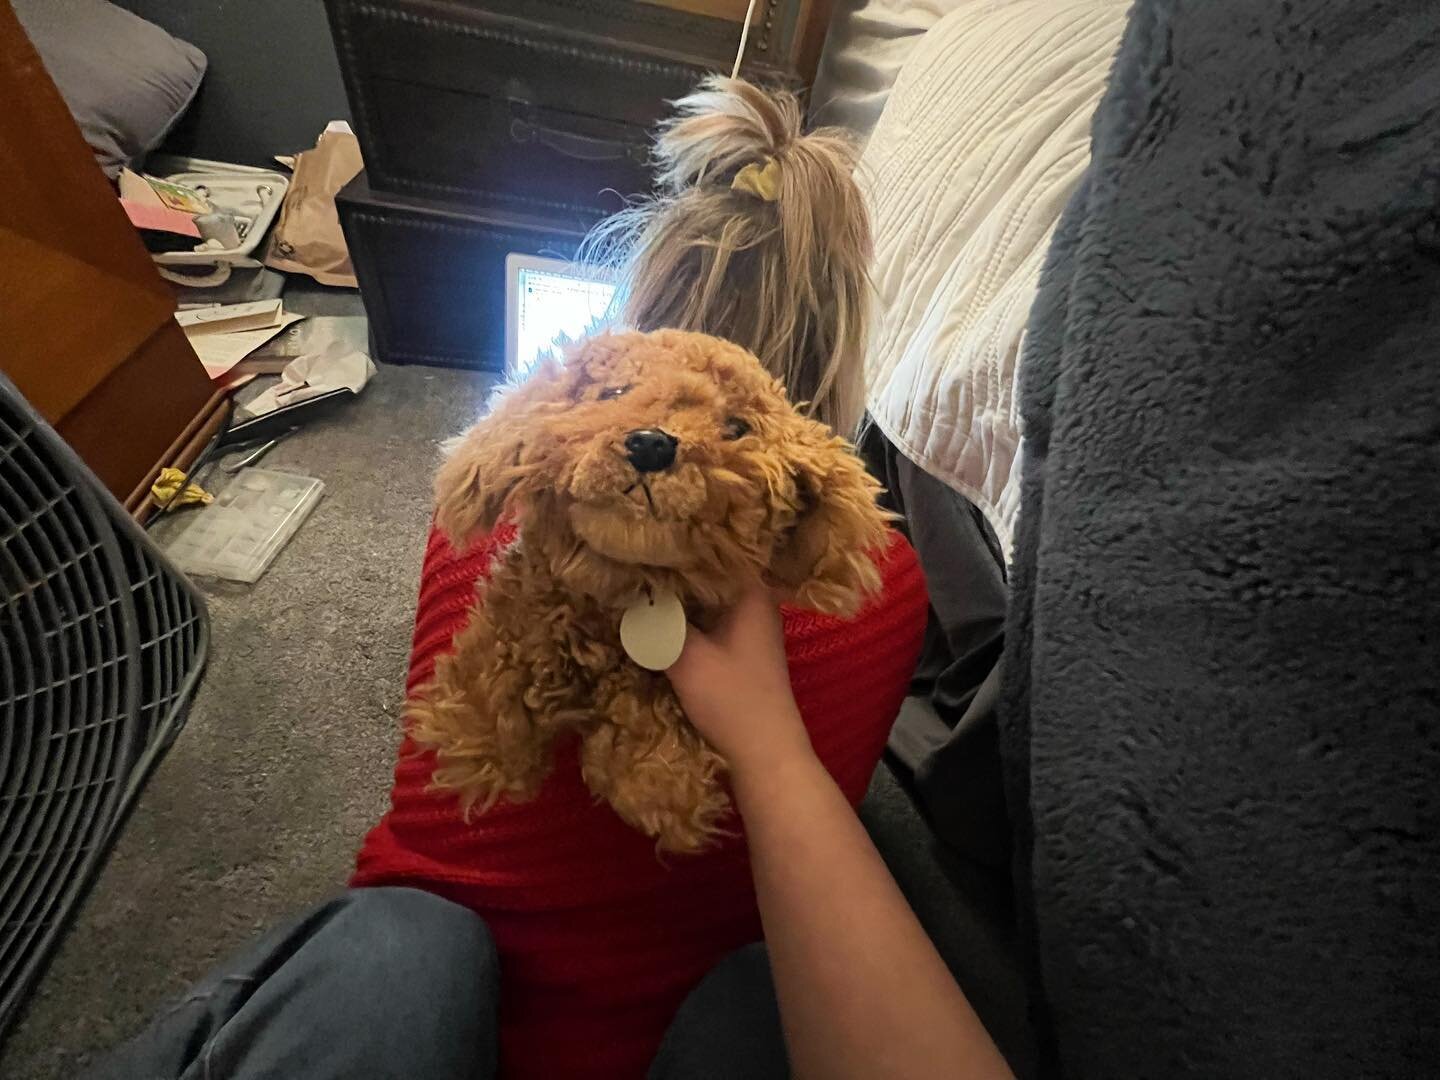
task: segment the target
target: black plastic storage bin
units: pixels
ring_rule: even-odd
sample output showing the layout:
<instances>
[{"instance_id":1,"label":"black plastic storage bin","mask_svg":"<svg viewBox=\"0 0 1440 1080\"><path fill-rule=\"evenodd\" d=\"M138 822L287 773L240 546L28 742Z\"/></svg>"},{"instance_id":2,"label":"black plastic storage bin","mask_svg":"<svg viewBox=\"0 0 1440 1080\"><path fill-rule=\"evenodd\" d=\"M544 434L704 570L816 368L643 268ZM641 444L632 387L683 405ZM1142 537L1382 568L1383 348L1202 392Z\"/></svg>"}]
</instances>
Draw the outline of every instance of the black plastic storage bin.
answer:
<instances>
[{"instance_id":1,"label":"black plastic storage bin","mask_svg":"<svg viewBox=\"0 0 1440 1080\"><path fill-rule=\"evenodd\" d=\"M337 205L351 259L362 291L378 361L501 370L505 359L506 256L512 252L572 260L589 224L580 216L542 218L372 190L363 171L337 195Z\"/></svg>"}]
</instances>

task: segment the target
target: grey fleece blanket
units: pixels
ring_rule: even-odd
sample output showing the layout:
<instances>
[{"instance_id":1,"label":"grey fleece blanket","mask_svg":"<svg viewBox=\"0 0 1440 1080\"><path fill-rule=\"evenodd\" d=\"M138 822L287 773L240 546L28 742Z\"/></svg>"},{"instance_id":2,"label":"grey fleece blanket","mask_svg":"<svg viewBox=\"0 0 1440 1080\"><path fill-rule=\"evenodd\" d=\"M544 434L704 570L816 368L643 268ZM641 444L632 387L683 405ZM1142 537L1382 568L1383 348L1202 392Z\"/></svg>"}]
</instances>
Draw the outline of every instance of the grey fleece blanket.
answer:
<instances>
[{"instance_id":1,"label":"grey fleece blanket","mask_svg":"<svg viewBox=\"0 0 1440 1080\"><path fill-rule=\"evenodd\" d=\"M1098 115L1090 178L1064 217L1032 319L1023 398L1028 447L1007 650L1002 733L1040 1012L1050 1071L1072 1077L1433 1077L1440 1061L1440 6L1432 0L1382 3L1139 0Z\"/></svg>"}]
</instances>

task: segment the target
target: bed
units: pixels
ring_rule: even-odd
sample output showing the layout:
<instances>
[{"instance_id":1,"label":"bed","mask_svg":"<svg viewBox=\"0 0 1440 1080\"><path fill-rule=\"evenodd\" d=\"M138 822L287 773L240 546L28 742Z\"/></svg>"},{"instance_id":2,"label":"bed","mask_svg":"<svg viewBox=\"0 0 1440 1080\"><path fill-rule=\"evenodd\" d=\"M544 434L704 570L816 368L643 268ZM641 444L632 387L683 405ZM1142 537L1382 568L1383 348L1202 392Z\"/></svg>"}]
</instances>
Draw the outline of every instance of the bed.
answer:
<instances>
[{"instance_id":1,"label":"bed","mask_svg":"<svg viewBox=\"0 0 1440 1080\"><path fill-rule=\"evenodd\" d=\"M835 5L811 96L811 117L816 124L846 127L865 138L877 123L889 93L907 57L926 32L950 12L965 5L969 0L840 0Z\"/></svg>"},{"instance_id":2,"label":"bed","mask_svg":"<svg viewBox=\"0 0 1440 1080\"><path fill-rule=\"evenodd\" d=\"M1128 0L865 0L838 5L813 93L813 118L850 127L866 141L859 177L870 203L875 246L873 332L867 356L868 408L873 427L861 444L898 501L931 587L933 632L914 689L891 735L886 767L879 770L861 815L905 894L1014 1070L1025 1076L1035 1067L1010 905L1009 826L1002 788L994 706L1006 599L1004 569L1017 516L1021 437L1015 395L1027 318L1055 223L1089 163L1089 126L1126 19Z\"/></svg>"},{"instance_id":3,"label":"bed","mask_svg":"<svg viewBox=\"0 0 1440 1080\"><path fill-rule=\"evenodd\" d=\"M1017 462L1021 444L1014 390L1026 320L1055 222L1089 162L1089 121L1103 89L1129 6L1125 0L961 0L910 47L867 143L860 174L870 198L876 249L874 273L877 306L868 364L869 406L874 422L903 454L978 507L1008 553L1018 506ZM835 100L860 101L856 90Z\"/></svg>"}]
</instances>

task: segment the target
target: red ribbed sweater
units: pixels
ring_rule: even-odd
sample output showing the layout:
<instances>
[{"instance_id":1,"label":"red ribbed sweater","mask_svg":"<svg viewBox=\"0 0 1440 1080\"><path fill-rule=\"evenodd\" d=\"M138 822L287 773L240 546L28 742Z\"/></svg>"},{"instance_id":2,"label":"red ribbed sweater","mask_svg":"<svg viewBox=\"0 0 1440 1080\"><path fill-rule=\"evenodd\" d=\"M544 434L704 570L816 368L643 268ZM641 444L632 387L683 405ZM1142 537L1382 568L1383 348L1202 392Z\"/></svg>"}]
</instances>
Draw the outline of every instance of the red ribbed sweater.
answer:
<instances>
[{"instance_id":1,"label":"red ribbed sweater","mask_svg":"<svg viewBox=\"0 0 1440 1080\"><path fill-rule=\"evenodd\" d=\"M406 739L402 742L389 811L363 842L352 884L417 886L463 904L485 918L497 945L501 966L501 1073L508 1080L629 1080L643 1075L671 1018L688 991L725 954L762 936L745 847L740 836L700 855L657 857L653 841L632 830L585 789L572 745L558 752L554 770L534 801L500 805L465 825L454 797L426 791L435 762ZM853 805L863 796L913 672L926 621L927 592L913 548L896 532L881 557L884 591L855 619L843 621L787 608L783 615L794 693L818 754ZM476 581L486 576L495 554L513 539L513 529L503 527L465 552L455 552L440 533L432 531L425 556L407 688L412 693L425 683L476 601Z\"/></svg>"}]
</instances>

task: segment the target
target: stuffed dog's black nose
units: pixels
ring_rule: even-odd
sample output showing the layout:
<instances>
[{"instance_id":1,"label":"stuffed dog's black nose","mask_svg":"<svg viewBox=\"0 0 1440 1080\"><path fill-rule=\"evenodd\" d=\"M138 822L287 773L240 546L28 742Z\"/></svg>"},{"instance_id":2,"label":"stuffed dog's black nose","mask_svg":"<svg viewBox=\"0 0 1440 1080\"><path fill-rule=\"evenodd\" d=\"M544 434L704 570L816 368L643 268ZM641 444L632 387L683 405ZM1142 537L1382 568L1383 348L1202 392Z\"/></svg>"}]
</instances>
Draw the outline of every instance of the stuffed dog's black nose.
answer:
<instances>
[{"instance_id":1,"label":"stuffed dog's black nose","mask_svg":"<svg viewBox=\"0 0 1440 1080\"><path fill-rule=\"evenodd\" d=\"M639 429L628 432L624 445L629 461L640 473L650 473L666 470L674 461L678 439L659 429Z\"/></svg>"}]
</instances>

